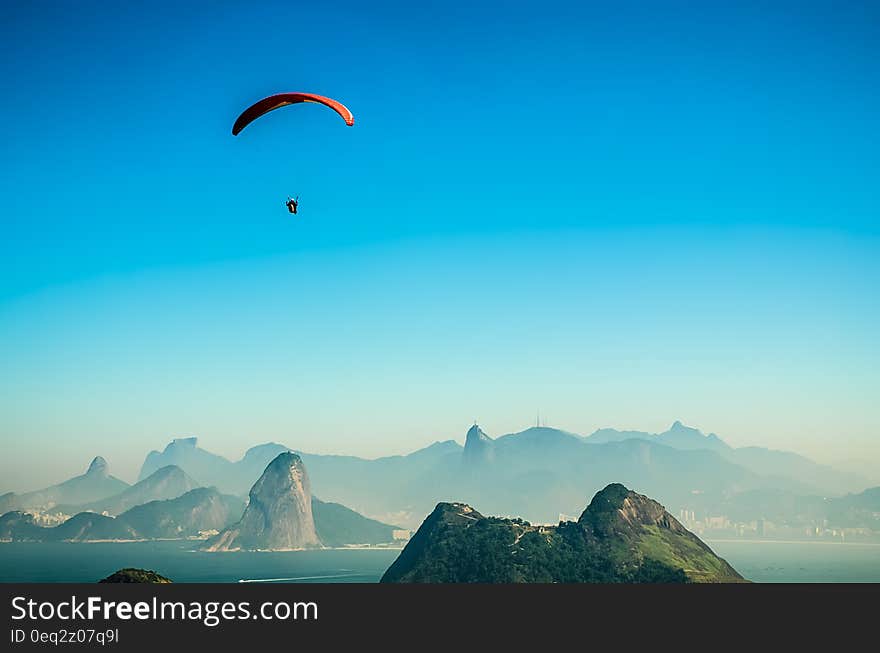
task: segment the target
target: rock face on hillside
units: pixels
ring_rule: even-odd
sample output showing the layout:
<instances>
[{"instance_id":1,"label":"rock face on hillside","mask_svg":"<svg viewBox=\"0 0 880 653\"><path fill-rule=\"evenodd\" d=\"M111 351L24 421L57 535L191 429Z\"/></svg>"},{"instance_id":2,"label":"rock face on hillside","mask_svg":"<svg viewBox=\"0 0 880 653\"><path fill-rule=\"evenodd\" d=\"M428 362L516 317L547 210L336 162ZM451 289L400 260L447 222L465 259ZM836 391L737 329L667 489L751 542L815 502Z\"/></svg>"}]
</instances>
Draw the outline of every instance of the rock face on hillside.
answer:
<instances>
[{"instance_id":1,"label":"rock face on hillside","mask_svg":"<svg viewBox=\"0 0 880 653\"><path fill-rule=\"evenodd\" d=\"M243 549L278 550L301 549L321 546L315 527L312 511L312 499L308 478L303 464L299 456L289 451L278 455L266 468L263 474L250 491L249 502L240 521L224 531L207 543L205 549L209 551L222 551Z\"/></svg>"},{"instance_id":2,"label":"rock face on hillside","mask_svg":"<svg viewBox=\"0 0 880 653\"><path fill-rule=\"evenodd\" d=\"M90 464L86 472L86 475L99 475L106 478L109 474L109 466L106 460L101 456L96 456Z\"/></svg>"},{"instance_id":3,"label":"rock face on hillside","mask_svg":"<svg viewBox=\"0 0 880 653\"><path fill-rule=\"evenodd\" d=\"M467 432L465 440L465 445L462 456L463 461L466 466L473 466L490 462L494 459L493 440L483 432L481 428L475 423Z\"/></svg>"},{"instance_id":4,"label":"rock face on hillside","mask_svg":"<svg viewBox=\"0 0 880 653\"><path fill-rule=\"evenodd\" d=\"M595 495L592 501L579 518L578 523L598 536L609 537L625 533L634 533L643 527L653 527L667 531L671 534L686 537L696 538L657 502L645 496L629 490L620 484L611 484Z\"/></svg>"},{"instance_id":5,"label":"rock face on hillside","mask_svg":"<svg viewBox=\"0 0 880 653\"><path fill-rule=\"evenodd\" d=\"M698 538L687 530L658 503L619 484L611 484L597 494L577 522L562 522L557 526L534 526L521 520L485 517L464 503L439 503L382 578L382 582L471 582L494 583L534 582L743 582L742 577Z\"/></svg>"}]
</instances>

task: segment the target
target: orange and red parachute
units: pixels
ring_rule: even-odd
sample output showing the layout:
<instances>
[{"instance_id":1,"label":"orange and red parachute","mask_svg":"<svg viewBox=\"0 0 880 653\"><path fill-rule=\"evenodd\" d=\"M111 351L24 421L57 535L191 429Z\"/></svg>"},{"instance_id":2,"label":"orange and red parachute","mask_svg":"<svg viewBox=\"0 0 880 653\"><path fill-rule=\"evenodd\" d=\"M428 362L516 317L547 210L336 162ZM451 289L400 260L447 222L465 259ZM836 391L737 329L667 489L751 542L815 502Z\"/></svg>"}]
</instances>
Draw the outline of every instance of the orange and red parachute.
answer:
<instances>
[{"instance_id":1,"label":"orange and red parachute","mask_svg":"<svg viewBox=\"0 0 880 653\"><path fill-rule=\"evenodd\" d=\"M250 123L268 112L284 106L305 102L322 104L336 111L345 121L348 126L353 126L354 118L350 110L338 101L320 95L308 93L282 93L267 97L257 102L245 110L236 120L232 129L232 134L237 135Z\"/></svg>"}]
</instances>

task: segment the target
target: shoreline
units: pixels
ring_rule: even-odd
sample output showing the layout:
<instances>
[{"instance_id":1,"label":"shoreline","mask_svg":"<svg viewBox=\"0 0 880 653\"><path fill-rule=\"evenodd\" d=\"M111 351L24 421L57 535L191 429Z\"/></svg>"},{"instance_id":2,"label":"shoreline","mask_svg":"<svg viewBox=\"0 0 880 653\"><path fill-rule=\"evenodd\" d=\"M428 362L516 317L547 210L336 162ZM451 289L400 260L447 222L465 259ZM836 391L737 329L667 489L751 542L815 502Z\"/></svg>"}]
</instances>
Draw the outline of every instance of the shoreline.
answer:
<instances>
[{"instance_id":1,"label":"shoreline","mask_svg":"<svg viewBox=\"0 0 880 653\"><path fill-rule=\"evenodd\" d=\"M714 538L710 539L706 538L701 538L705 542L709 544L714 543L735 543L758 544L789 544L835 545L852 546L875 547L880 547L880 541L876 542L872 542L856 541L857 542L810 540L806 539L800 540L751 539L745 538Z\"/></svg>"},{"instance_id":2,"label":"shoreline","mask_svg":"<svg viewBox=\"0 0 880 653\"><path fill-rule=\"evenodd\" d=\"M18 540L0 539L0 545L5 544L127 544L165 542L194 543L208 541L203 539L189 538L157 538L155 539L119 539L73 540L44 541L36 540ZM359 550L402 551L405 546L363 545L351 545L347 546L281 549L238 549L223 551L205 551L193 548L190 552L199 553L265 553L338 550L347 551Z\"/></svg>"}]
</instances>

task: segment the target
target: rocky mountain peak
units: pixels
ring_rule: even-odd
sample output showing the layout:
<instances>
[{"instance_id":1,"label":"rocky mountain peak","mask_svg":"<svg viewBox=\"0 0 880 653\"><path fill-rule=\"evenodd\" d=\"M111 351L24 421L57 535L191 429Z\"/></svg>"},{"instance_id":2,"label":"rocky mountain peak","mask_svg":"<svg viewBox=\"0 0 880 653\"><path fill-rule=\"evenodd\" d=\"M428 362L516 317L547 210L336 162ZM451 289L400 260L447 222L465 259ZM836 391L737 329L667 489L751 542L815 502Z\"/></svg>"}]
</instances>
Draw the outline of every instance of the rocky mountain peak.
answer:
<instances>
[{"instance_id":1,"label":"rocky mountain peak","mask_svg":"<svg viewBox=\"0 0 880 653\"><path fill-rule=\"evenodd\" d=\"M677 420L672 425L669 430L657 436L660 442L675 448L690 449L712 449L720 452L730 450L729 446L715 434L706 435L700 429L684 425L682 422Z\"/></svg>"},{"instance_id":2,"label":"rocky mountain peak","mask_svg":"<svg viewBox=\"0 0 880 653\"><path fill-rule=\"evenodd\" d=\"M482 430L475 422L468 431L466 435L465 446L473 446L476 444L484 442L490 442L493 440L482 431Z\"/></svg>"},{"instance_id":3,"label":"rocky mountain peak","mask_svg":"<svg viewBox=\"0 0 880 653\"><path fill-rule=\"evenodd\" d=\"M90 464L86 472L86 475L102 476L106 477L109 473L109 466L106 460L100 456L96 456Z\"/></svg>"},{"instance_id":4,"label":"rocky mountain peak","mask_svg":"<svg viewBox=\"0 0 880 653\"><path fill-rule=\"evenodd\" d=\"M466 464L472 464L478 462L486 462L492 459L492 448L493 440L475 423L467 432L463 454L463 458Z\"/></svg>"},{"instance_id":5,"label":"rocky mountain peak","mask_svg":"<svg viewBox=\"0 0 880 653\"><path fill-rule=\"evenodd\" d=\"M312 510L312 499L308 477L300 456L291 452L283 452L273 459L249 493L250 501L240 521L235 525L224 531L206 545L209 550L262 549L298 549L321 546L316 532Z\"/></svg>"},{"instance_id":6,"label":"rocky mountain peak","mask_svg":"<svg viewBox=\"0 0 880 653\"><path fill-rule=\"evenodd\" d=\"M485 518L468 504L456 502L442 502L437 504L432 514L429 518L432 516L445 522L460 522L475 521Z\"/></svg>"},{"instance_id":7,"label":"rocky mountain peak","mask_svg":"<svg viewBox=\"0 0 880 653\"><path fill-rule=\"evenodd\" d=\"M628 530L640 526L655 526L678 533L687 533L686 529L656 501L633 491L618 483L612 483L597 493L577 522L586 528L591 528L597 535L606 535Z\"/></svg>"},{"instance_id":8,"label":"rocky mountain peak","mask_svg":"<svg viewBox=\"0 0 880 653\"><path fill-rule=\"evenodd\" d=\"M458 582L462 583L565 582L638 582L643 583L742 582L742 577L698 538L675 521L660 504L615 482L596 495L577 523L565 522L557 526L533 525L521 519L486 518L464 503L439 503L383 576L381 582Z\"/></svg>"}]
</instances>

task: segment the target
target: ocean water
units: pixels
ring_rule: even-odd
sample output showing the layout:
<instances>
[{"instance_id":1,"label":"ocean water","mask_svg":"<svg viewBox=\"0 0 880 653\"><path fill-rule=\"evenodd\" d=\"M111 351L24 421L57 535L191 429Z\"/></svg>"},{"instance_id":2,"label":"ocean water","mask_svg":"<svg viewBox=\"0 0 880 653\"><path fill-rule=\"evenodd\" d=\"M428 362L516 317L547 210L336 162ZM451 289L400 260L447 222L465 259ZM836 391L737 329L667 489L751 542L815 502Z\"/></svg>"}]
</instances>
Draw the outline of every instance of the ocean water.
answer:
<instances>
[{"instance_id":1,"label":"ocean water","mask_svg":"<svg viewBox=\"0 0 880 653\"><path fill-rule=\"evenodd\" d=\"M95 582L124 567L134 567L152 570L177 582L204 583L220 582L375 583L399 554L399 550L377 549L322 550L279 552L233 552L209 553L194 551L199 542L175 541L121 543L0 543L0 582Z\"/></svg>"},{"instance_id":2,"label":"ocean water","mask_svg":"<svg viewBox=\"0 0 880 653\"><path fill-rule=\"evenodd\" d=\"M852 583L880 583L880 543L850 543L810 541L705 540L715 553L725 559L744 577L755 582L769 583L798 582L829 583L843 582Z\"/></svg>"},{"instance_id":3,"label":"ocean water","mask_svg":"<svg viewBox=\"0 0 880 653\"><path fill-rule=\"evenodd\" d=\"M281 552L241 552L205 553L194 551L195 542L161 541L128 543L0 543L0 582L95 582L123 566L151 569L178 582L208 583L217 582L376 583L400 551L382 549L328 550ZM718 540L707 542L717 554L724 558L745 577L756 582L880 582L880 544Z\"/></svg>"}]
</instances>

